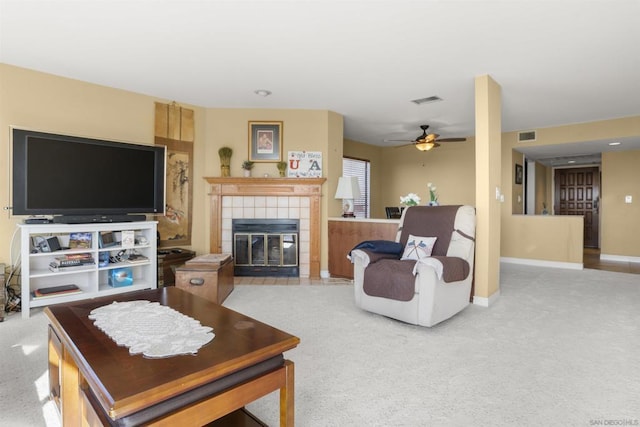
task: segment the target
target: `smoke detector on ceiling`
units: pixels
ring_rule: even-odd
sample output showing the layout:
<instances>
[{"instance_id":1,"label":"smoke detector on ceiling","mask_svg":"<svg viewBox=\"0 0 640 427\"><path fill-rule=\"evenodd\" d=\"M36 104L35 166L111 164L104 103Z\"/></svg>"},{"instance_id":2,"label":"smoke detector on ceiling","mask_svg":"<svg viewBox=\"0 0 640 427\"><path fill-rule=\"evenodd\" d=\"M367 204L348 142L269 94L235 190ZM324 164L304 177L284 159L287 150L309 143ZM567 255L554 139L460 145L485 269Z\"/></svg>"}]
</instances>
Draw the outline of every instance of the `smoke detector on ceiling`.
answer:
<instances>
[{"instance_id":1,"label":"smoke detector on ceiling","mask_svg":"<svg viewBox=\"0 0 640 427\"><path fill-rule=\"evenodd\" d=\"M534 130L532 131L524 131L518 132L518 142L529 142L536 141L536 131Z\"/></svg>"}]
</instances>

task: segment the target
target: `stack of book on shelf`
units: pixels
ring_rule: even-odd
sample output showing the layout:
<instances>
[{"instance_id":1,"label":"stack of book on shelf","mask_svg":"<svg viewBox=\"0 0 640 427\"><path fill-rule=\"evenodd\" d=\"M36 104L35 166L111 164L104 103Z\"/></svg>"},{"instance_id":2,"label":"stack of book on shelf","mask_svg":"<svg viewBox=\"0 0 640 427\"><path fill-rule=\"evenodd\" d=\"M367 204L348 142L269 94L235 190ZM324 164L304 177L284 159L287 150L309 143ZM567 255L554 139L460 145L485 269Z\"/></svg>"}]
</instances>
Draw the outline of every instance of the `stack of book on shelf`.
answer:
<instances>
[{"instance_id":1,"label":"stack of book on shelf","mask_svg":"<svg viewBox=\"0 0 640 427\"><path fill-rule=\"evenodd\" d=\"M56 257L49 265L49 269L54 272L67 271L86 268L94 264L94 259L91 253L79 253L77 254L69 254L61 256Z\"/></svg>"},{"instance_id":2,"label":"stack of book on shelf","mask_svg":"<svg viewBox=\"0 0 640 427\"><path fill-rule=\"evenodd\" d=\"M127 259L127 262L130 263L134 264L146 262L149 260L146 256L138 254L130 254Z\"/></svg>"},{"instance_id":3,"label":"stack of book on shelf","mask_svg":"<svg viewBox=\"0 0 640 427\"><path fill-rule=\"evenodd\" d=\"M53 297L72 294L80 293L82 292L76 285L71 284L67 285L63 285L51 287L44 288L40 288L32 292L32 296L35 298L40 298Z\"/></svg>"}]
</instances>

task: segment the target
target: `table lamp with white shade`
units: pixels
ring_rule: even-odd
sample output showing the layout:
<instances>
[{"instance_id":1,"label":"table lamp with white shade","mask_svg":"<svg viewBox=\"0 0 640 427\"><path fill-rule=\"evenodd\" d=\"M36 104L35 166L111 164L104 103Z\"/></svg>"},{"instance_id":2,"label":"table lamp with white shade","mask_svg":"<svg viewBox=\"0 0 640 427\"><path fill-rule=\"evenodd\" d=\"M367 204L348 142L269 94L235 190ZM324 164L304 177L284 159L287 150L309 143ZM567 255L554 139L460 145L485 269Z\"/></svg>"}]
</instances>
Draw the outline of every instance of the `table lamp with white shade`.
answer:
<instances>
[{"instance_id":1,"label":"table lamp with white shade","mask_svg":"<svg viewBox=\"0 0 640 427\"><path fill-rule=\"evenodd\" d=\"M359 186L357 177L340 177L335 195L335 199L343 199L343 217L355 217L354 210L354 200L361 197L360 187Z\"/></svg>"}]
</instances>

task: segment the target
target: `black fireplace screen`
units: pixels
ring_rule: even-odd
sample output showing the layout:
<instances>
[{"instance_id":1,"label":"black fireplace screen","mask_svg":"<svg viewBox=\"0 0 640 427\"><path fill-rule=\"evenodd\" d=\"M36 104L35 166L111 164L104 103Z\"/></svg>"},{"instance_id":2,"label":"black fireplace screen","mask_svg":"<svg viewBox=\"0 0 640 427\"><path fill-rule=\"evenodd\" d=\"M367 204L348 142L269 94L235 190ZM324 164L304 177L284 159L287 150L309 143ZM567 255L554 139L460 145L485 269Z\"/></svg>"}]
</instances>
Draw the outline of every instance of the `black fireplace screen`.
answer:
<instances>
[{"instance_id":1,"label":"black fireplace screen","mask_svg":"<svg viewBox=\"0 0 640 427\"><path fill-rule=\"evenodd\" d=\"M235 265L234 270L235 276L280 276L299 277L299 220L295 219L233 219L232 224L234 259Z\"/></svg>"}]
</instances>

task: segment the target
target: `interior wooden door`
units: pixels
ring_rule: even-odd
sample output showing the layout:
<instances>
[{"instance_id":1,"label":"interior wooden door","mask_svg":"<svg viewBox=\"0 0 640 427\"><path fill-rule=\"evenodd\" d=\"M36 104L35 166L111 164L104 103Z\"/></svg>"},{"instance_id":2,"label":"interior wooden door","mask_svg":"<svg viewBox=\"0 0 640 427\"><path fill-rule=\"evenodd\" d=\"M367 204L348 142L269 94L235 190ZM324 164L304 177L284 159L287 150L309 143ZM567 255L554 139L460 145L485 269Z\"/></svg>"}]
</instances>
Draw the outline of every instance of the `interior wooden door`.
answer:
<instances>
[{"instance_id":1,"label":"interior wooden door","mask_svg":"<svg viewBox=\"0 0 640 427\"><path fill-rule=\"evenodd\" d=\"M555 193L554 210L556 215L582 215L584 218L584 247L595 248L599 248L599 212L600 190L600 175L599 168L595 167L580 168L556 169L554 178L555 186Z\"/></svg>"}]
</instances>

